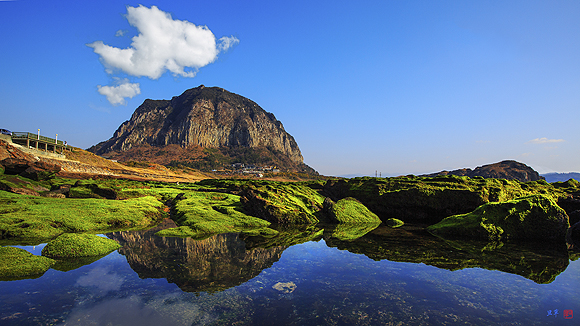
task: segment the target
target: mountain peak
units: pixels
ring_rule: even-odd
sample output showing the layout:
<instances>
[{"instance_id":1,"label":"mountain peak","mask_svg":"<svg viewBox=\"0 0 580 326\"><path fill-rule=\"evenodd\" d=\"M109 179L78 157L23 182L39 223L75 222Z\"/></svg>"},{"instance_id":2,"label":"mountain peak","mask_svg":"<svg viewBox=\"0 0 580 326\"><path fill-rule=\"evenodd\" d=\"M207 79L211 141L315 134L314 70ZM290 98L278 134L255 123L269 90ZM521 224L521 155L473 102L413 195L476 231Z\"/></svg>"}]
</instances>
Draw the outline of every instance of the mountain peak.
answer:
<instances>
[{"instance_id":1,"label":"mountain peak","mask_svg":"<svg viewBox=\"0 0 580 326\"><path fill-rule=\"evenodd\" d=\"M245 148L256 149L266 148L270 151L283 154L296 164L303 164L303 158L294 138L284 130L282 123L271 113L267 112L251 100L218 87L208 87L201 85L187 90L170 100L146 100L135 111L130 120L124 122L110 139L93 146L90 150L99 155L105 155L111 152L124 152L141 145L148 145L156 147L171 145L178 145L183 148L196 147L232 150Z\"/></svg>"}]
</instances>

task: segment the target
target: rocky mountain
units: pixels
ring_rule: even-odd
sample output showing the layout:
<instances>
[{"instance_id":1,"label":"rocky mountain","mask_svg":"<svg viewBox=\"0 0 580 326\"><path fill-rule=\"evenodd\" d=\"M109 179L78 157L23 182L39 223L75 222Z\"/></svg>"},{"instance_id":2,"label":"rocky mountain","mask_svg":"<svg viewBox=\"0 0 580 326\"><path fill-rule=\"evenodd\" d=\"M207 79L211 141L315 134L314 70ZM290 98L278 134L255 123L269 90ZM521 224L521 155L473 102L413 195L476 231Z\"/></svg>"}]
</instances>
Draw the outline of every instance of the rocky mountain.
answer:
<instances>
[{"instance_id":1,"label":"rocky mountain","mask_svg":"<svg viewBox=\"0 0 580 326\"><path fill-rule=\"evenodd\" d=\"M167 155L167 145L175 154L181 156L184 163L205 159L213 155L213 168L222 163L226 164L241 160L245 163L277 164L284 165L290 170L307 172L312 169L305 165L299 148L293 137L285 131L281 122L277 120L273 114L265 111L254 102L244 97L217 87L206 87L201 86L187 90L182 94L169 100L146 100L135 111L130 120L124 122L115 132L113 137L90 148L91 152L123 161L156 158L157 163L167 164L175 160L175 156ZM261 162L250 162L254 159Z\"/></svg>"},{"instance_id":2,"label":"rocky mountain","mask_svg":"<svg viewBox=\"0 0 580 326\"><path fill-rule=\"evenodd\" d=\"M431 174L421 175L424 177L433 177L443 175L450 175L474 177L479 176L486 178L506 179L511 180L517 180L522 182L544 180L544 178L540 176L538 172L534 170L530 167L522 163L511 160L506 160L497 163L485 165L478 167L473 170L467 168L450 171L443 171Z\"/></svg>"}]
</instances>

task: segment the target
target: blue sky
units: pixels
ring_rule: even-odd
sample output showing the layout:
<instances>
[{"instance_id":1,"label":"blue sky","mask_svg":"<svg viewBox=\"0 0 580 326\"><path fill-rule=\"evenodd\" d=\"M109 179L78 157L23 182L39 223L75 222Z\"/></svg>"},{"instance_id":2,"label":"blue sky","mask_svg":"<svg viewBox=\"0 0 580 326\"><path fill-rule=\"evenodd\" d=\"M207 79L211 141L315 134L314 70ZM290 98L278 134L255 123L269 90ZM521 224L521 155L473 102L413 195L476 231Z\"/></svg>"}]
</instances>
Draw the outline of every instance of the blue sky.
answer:
<instances>
[{"instance_id":1,"label":"blue sky","mask_svg":"<svg viewBox=\"0 0 580 326\"><path fill-rule=\"evenodd\" d=\"M384 176L417 174L484 165L507 159L521 161L542 173L580 171L580 19L580 1L157 1L153 2L0 0L0 109L2 113L0 127L16 131L36 131L68 141L71 145L86 148L109 138L145 99L168 99L198 85L218 86L251 99L267 111L273 113L298 143L306 163L324 175L373 175L377 170ZM175 64L156 66L154 62L128 63L114 56L117 50L146 51L171 35L141 37L138 45L132 40L153 24L152 5L179 25L199 36L201 45L211 33L215 42L195 56L175 56L175 51L155 52L158 59L172 59ZM109 101L106 90L118 94L124 84L125 96ZM100 49L117 49L109 58L95 52L101 43ZM127 13L133 8L142 8L142 16Z\"/></svg>"}]
</instances>

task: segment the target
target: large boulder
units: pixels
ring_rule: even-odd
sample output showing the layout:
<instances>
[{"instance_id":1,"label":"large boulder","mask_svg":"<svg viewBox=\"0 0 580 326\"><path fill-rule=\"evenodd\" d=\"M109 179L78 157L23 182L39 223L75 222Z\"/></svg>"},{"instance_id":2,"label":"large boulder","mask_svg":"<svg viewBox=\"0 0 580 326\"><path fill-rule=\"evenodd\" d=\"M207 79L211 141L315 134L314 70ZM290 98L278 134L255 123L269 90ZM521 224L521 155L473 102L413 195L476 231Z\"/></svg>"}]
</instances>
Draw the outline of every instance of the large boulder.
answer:
<instances>
[{"instance_id":1,"label":"large boulder","mask_svg":"<svg viewBox=\"0 0 580 326\"><path fill-rule=\"evenodd\" d=\"M328 198L325 199L323 205L323 209L332 222L339 223L369 223L378 225L382 222L377 215L372 212L355 198L348 197L342 199L335 203L334 203Z\"/></svg>"},{"instance_id":2,"label":"large boulder","mask_svg":"<svg viewBox=\"0 0 580 326\"><path fill-rule=\"evenodd\" d=\"M545 241L565 243L566 233L569 227L569 220L565 211L556 204L552 198L542 195L534 195L499 203L490 203L482 205L470 213L451 216L446 218L440 222L426 229L434 235L453 238L464 238L490 240L522 240Z\"/></svg>"},{"instance_id":3,"label":"large boulder","mask_svg":"<svg viewBox=\"0 0 580 326\"><path fill-rule=\"evenodd\" d=\"M247 183L240 193L240 200L246 213L250 215L258 217L272 223L291 224L314 224L319 222L322 215L322 206L324 199L321 195L314 190L304 185L296 183L268 182Z\"/></svg>"}]
</instances>

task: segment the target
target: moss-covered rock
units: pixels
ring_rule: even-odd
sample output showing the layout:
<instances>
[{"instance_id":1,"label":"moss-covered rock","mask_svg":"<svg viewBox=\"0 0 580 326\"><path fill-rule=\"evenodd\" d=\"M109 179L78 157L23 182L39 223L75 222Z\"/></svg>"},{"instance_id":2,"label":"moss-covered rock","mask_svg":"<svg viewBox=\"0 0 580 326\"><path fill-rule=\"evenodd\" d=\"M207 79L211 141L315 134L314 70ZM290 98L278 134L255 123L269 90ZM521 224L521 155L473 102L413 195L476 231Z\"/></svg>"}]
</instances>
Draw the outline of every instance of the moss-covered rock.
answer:
<instances>
[{"instance_id":1,"label":"moss-covered rock","mask_svg":"<svg viewBox=\"0 0 580 326\"><path fill-rule=\"evenodd\" d=\"M559 242L565 242L566 234L569 224L568 217L563 209L557 206L553 199L542 195L535 195L499 203L489 203L481 206L470 213L451 216L426 229L433 234L441 237L499 240L525 240Z\"/></svg>"},{"instance_id":2,"label":"moss-covered rock","mask_svg":"<svg viewBox=\"0 0 580 326\"><path fill-rule=\"evenodd\" d=\"M486 203L493 202L499 202L536 194L542 194L556 198L563 195L568 189L556 189L550 184L532 181L524 183L514 180L473 178L449 175L430 178L409 176L390 178L372 178L368 177L345 180L328 180L322 190L323 194L335 201L348 197L354 197L376 214L384 221L389 218L396 218L406 222L436 223L448 216L467 213Z\"/></svg>"},{"instance_id":3,"label":"moss-covered rock","mask_svg":"<svg viewBox=\"0 0 580 326\"><path fill-rule=\"evenodd\" d=\"M22 278L29 276L41 275L47 271L55 262L55 260L46 257L38 256L32 254L23 249L12 247L0 247L0 280L6 280Z\"/></svg>"},{"instance_id":4,"label":"moss-covered rock","mask_svg":"<svg viewBox=\"0 0 580 326\"><path fill-rule=\"evenodd\" d=\"M158 232L156 235L168 237L190 237L198 239L202 239L214 234L224 233L239 232L246 230L266 228L270 223L262 219L245 214L240 202L240 197L235 195L222 193L210 192L200 192L190 191L188 192L179 194L174 201L173 208L173 219L179 227L167 229Z\"/></svg>"},{"instance_id":5,"label":"moss-covered rock","mask_svg":"<svg viewBox=\"0 0 580 326\"><path fill-rule=\"evenodd\" d=\"M65 233L77 233L126 228L151 226L163 216L160 210L165 206L154 197L150 196L125 200L81 199L30 197L0 191L0 240L10 240L51 239Z\"/></svg>"},{"instance_id":6,"label":"moss-covered rock","mask_svg":"<svg viewBox=\"0 0 580 326\"><path fill-rule=\"evenodd\" d=\"M340 200L327 209L330 213L331 222L342 223L348 223L365 224L369 223L378 225L381 221L377 215L372 212L355 198L349 197Z\"/></svg>"},{"instance_id":7,"label":"moss-covered rock","mask_svg":"<svg viewBox=\"0 0 580 326\"><path fill-rule=\"evenodd\" d=\"M97 256L109 253L121 247L116 241L91 234L81 234L67 233L69 234L64 234L51 241L43 248L42 253L43 256L54 258L67 258L76 257Z\"/></svg>"},{"instance_id":8,"label":"moss-covered rock","mask_svg":"<svg viewBox=\"0 0 580 326\"><path fill-rule=\"evenodd\" d=\"M311 224L318 223L322 215L322 205L324 198L318 192L302 183L280 182L249 182L242 187L241 196L241 201L246 212L253 215L273 223L290 224Z\"/></svg>"}]
</instances>

